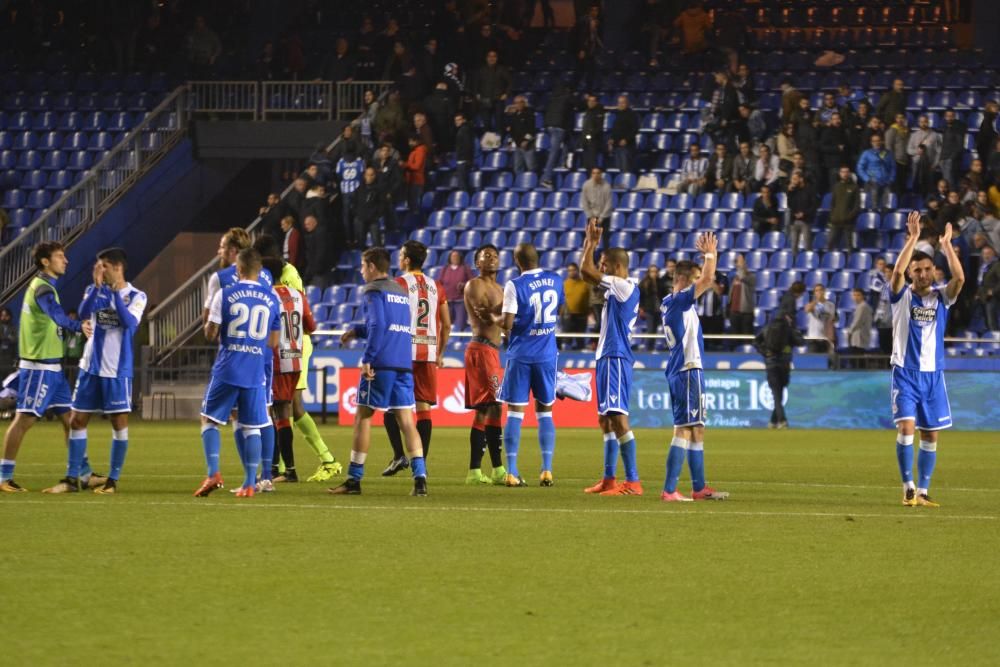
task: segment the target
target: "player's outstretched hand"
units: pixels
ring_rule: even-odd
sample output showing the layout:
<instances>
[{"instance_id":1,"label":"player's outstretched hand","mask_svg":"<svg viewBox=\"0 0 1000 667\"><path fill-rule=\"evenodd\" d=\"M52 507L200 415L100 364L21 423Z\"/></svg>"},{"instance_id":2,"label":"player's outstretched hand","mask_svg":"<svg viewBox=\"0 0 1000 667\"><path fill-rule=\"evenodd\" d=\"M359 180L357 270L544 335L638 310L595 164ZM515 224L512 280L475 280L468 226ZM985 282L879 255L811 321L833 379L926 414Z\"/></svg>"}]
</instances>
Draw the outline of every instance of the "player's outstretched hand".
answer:
<instances>
[{"instance_id":1,"label":"player's outstretched hand","mask_svg":"<svg viewBox=\"0 0 1000 667\"><path fill-rule=\"evenodd\" d=\"M361 367L361 374L363 378L369 380L373 380L375 376L375 372L370 363L364 363Z\"/></svg>"},{"instance_id":2,"label":"player's outstretched hand","mask_svg":"<svg viewBox=\"0 0 1000 667\"><path fill-rule=\"evenodd\" d=\"M353 329L349 327L341 336L340 341L342 345L346 345L350 343L355 337L355 333Z\"/></svg>"},{"instance_id":3,"label":"player's outstretched hand","mask_svg":"<svg viewBox=\"0 0 1000 667\"><path fill-rule=\"evenodd\" d=\"M587 225L586 233L588 242L595 246L599 245L603 230L601 226L598 223L596 219L591 219Z\"/></svg>"},{"instance_id":4,"label":"player's outstretched hand","mask_svg":"<svg viewBox=\"0 0 1000 667\"><path fill-rule=\"evenodd\" d=\"M697 250L703 254L714 253L717 248L717 239L714 233L710 231L706 231L697 238L695 245Z\"/></svg>"},{"instance_id":5,"label":"player's outstretched hand","mask_svg":"<svg viewBox=\"0 0 1000 667\"><path fill-rule=\"evenodd\" d=\"M919 238L920 232L920 213L915 210L908 215L906 223L908 237L915 239Z\"/></svg>"},{"instance_id":6,"label":"player's outstretched hand","mask_svg":"<svg viewBox=\"0 0 1000 667\"><path fill-rule=\"evenodd\" d=\"M93 325L92 321L88 318L82 322L82 331L87 339L91 338L93 334Z\"/></svg>"},{"instance_id":7,"label":"player's outstretched hand","mask_svg":"<svg viewBox=\"0 0 1000 667\"><path fill-rule=\"evenodd\" d=\"M953 230L952 223L947 223L945 227L945 231L939 238L940 244L940 248L943 250L951 246L951 242L953 234Z\"/></svg>"},{"instance_id":8,"label":"player's outstretched hand","mask_svg":"<svg viewBox=\"0 0 1000 667\"><path fill-rule=\"evenodd\" d=\"M98 260L93 267L92 274L94 285L98 287L102 286L104 282L104 274L102 262Z\"/></svg>"}]
</instances>

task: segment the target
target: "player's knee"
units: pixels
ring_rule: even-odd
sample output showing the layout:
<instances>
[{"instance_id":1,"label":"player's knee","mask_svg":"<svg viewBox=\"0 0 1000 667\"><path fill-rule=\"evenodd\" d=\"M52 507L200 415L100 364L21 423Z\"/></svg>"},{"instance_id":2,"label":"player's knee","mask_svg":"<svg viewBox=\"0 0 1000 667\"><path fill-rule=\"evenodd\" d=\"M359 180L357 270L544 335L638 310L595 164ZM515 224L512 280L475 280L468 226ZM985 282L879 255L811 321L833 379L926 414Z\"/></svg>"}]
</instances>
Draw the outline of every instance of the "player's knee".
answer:
<instances>
[{"instance_id":1,"label":"player's knee","mask_svg":"<svg viewBox=\"0 0 1000 667\"><path fill-rule=\"evenodd\" d=\"M937 446L937 442L936 433L934 436L930 433L922 433L920 439L919 448L924 451L932 452L936 452Z\"/></svg>"},{"instance_id":2,"label":"player's knee","mask_svg":"<svg viewBox=\"0 0 1000 667\"><path fill-rule=\"evenodd\" d=\"M74 413L70 420L70 429L73 430L85 429L87 425L88 421L86 417L78 413Z\"/></svg>"},{"instance_id":3,"label":"player's knee","mask_svg":"<svg viewBox=\"0 0 1000 667\"><path fill-rule=\"evenodd\" d=\"M121 428L113 428L112 435L113 433L113 439L119 441L127 441L129 438L129 434L127 426Z\"/></svg>"},{"instance_id":4,"label":"player's knee","mask_svg":"<svg viewBox=\"0 0 1000 667\"><path fill-rule=\"evenodd\" d=\"M201 429L201 433L205 433L213 430L218 431L218 425L211 421L207 420L203 418L202 423Z\"/></svg>"}]
</instances>

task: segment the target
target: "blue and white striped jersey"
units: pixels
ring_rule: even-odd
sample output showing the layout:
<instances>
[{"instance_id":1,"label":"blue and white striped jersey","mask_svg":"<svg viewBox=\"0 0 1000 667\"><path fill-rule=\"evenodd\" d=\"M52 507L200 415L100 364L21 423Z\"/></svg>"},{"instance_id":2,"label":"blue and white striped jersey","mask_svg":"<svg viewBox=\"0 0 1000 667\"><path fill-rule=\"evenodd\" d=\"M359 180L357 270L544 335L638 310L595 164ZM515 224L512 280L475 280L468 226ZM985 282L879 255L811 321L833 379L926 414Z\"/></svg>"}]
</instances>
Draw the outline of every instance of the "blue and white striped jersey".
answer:
<instances>
[{"instance_id":1,"label":"blue and white striped jersey","mask_svg":"<svg viewBox=\"0 0 1000 667\"><path fill-rule=\"evenodd\" d=\"M356 158L350 161L345 158L341 158L337 163L336 170L340 180L340 189L342 193L349 194L357 190L361 183L365 165L361 158Z\"/></svg>"},{"instance_id":2,"label":"blue and white striped jersey","mask_svg":"<svg viewBox=\"0 0 1000 667\"><path fill-rule=\"evenodd\" d=\"M133 378L133 341L147 303L146 295L127 282L122 289L116 291L106 284L98 288L91 284L87 289L79 309L80 320L90 319L94 328L93 335L85 344L79 367L85 372L107 378Z\"/></svg>"},{"instance_id":3,"label":"blue and white striped jersey","mask_svg":"<svg viewBox=\"0 0 1000 667\"><path fill-rule=\"evenodd\" d=\"M703 369L702 360L704 353L704 344L700 319L697 313L694 286L692 285L684 289L666 296L661 303L661 314L669 355L666 373L668 378L690 369Z\"/></svg>"},{"instance_id":4,"label":"blue and white striped jersey","mask_svg":"<svg viewBox=\"0 0 1000 667\"><path fill-rule=\"evenodd\" d=\"M206 297L203 307L206 309L210 308L214 295L226 287L236 284L239 280L236 264L233 264L216 272L211 275L206 289ZM258 278L260 283L269 288L273 287L274 281L270 272L265 268L261 268Z\"/></svg>"},{"instance_id":5,"label":"blue and white striped jersey","mask_svg":"<svg viewBox=\"0 0 1000 667\"><path fill-rule=\"evenodd\" d=\"M909 284L904 286L899 293L889 295L892 312L893 344L891 358L891 365L913 370L932 372L944 369L944 338L948 315L948 310L954 301L949 299L943 286L934 286L926 296L917 295Z\"/></svg>"},{"instance_id":6,"label":"blue and white striped jersey","mask_svg":"<svg viewBox=\"0 0 1000 667\"><path fill-rule=\"evenodd\" d=\"M605 275L600 284L606 291L606 299L601 320L600 335L596 352L596 358L616 357L626 359L631 364L634 360L630 342L630 335L638 316L640 295L636 284L627 278Z\"/></svg>"}]
</instances>

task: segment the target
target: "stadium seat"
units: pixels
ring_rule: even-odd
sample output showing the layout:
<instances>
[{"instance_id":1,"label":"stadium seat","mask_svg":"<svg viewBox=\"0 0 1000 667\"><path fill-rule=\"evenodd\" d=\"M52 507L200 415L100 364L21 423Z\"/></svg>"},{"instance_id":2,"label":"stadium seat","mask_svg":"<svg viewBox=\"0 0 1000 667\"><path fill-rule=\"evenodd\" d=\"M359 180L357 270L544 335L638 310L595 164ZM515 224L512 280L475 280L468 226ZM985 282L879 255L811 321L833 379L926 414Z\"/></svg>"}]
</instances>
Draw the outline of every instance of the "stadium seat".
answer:
<instances>
[{"instance_id":1,"label":"stadium seat","mask_svg":"<svg viewBox=\"0 0 1000 667\"><path fill-rule=\"evenodd\" d=\"M477 221L477 228L485 230L497 230L503 223L500 213L496 211L489 210L481 213L480 214Z\"/></svg>"},{"instance_id":2,"label":"stadium seat","mask_svg":"<svg viewBox=\"0 0 1000 667\"><path fill-rule=\"evenodd\" d=\"M543 211L535 211L528 215L526 227L524 228L531 230L547 230L549 226L550 217L548 213Z\"/></svg>"},{"instance_id":3,"label":"stadium seat","mask_svg":"<svg viewBox=\"0 0 1000 667\"><path fill-rule=\"evenodd\" d=\"M440 210L438 211L434 211L429 217L427 226L431 228L438 229L444 228L449 226L451 222L451 215L446 211Z\"/></svg>"},{"instance_id":4,"label":"stadium seat","mask_svg":"<svg viewBox=\"0 0 1000 667\"><path fill-rule=\"evenodd\" d=\"M465 208L472 211L479 212L490 209L492 206L494 198L494 194L492 192L484 191L479 191L472 195Z\"/></svg>"},{"instance_id":5,"label":"stadium seat","mask_svg":"<svg viewBox=\"0 0 1000 667\"><path fill-rule=\"evenodd\" d=\"M517 208L527 213L535 211L539 209L544 205L545 195L540 192L534 191L523 193L519 201Z\"/></svg>"}]
</instances>

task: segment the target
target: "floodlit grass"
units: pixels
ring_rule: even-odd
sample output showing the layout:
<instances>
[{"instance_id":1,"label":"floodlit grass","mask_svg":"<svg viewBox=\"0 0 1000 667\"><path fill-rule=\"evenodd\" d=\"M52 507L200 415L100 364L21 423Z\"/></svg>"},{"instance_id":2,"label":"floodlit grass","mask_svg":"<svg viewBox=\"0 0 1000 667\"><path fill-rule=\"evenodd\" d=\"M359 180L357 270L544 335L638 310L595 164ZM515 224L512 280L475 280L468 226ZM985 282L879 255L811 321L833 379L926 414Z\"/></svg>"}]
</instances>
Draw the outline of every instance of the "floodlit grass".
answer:
<instances>
[{"instance_id":1,"label":"floodlit grass","mask_svg":"<svg viewBox=\"0 0 1000 667\"><path fill-rule=\"evenodd\" d=\"M410 498L408 478L378 477L389 456L384 435L377 430L362 497L331 497L317 484L284 485L274 494L239 501L223 490L204 500L190 497L205 472L197 425L135 423L120 496L45 496L36 492L60 478L65 461L60 429L46 423L28 434L16 478L34 493L0 497L0 528L3 538L3 654L9 664L51 664L93 659L101 664L551 664L882 664L897 662L996 664L1000 659L996 633L1000 617L998 433L943 433L932 495L944 505L936 510L900 507L892 432L715 431L706 440L709 483L733 493L730 501L666 506L659 499L668 434L637 431L645 497L600 498L580 492L601 473L601 437L596 430L559 429L554 488L535 487L538 452L534 432L526 429L519 459L530 488L465 487L468 431L438 428L430 454L430 497ZM90 427L92 460L105 471L110 431L99 421ZM322 427L338 459L347 459L347 429ZM239 480L234 447L225 436L223 472L232 483ZM303 479L316 462L300 437L295 446Z\"/></svg>"}]
</instances>

